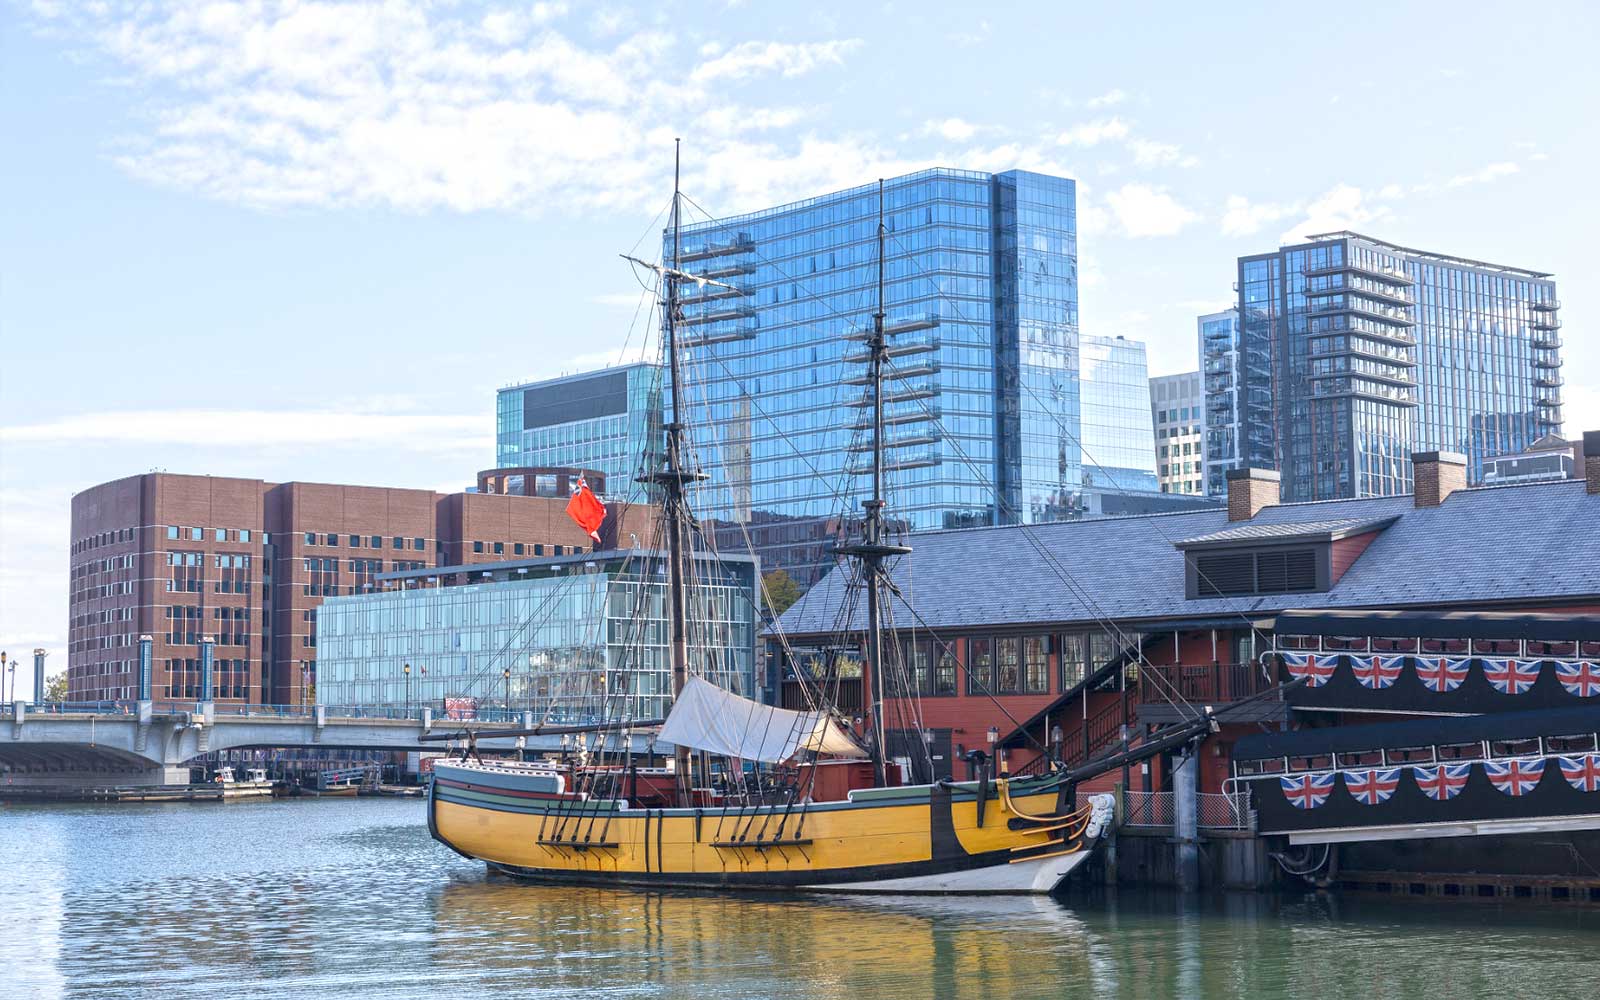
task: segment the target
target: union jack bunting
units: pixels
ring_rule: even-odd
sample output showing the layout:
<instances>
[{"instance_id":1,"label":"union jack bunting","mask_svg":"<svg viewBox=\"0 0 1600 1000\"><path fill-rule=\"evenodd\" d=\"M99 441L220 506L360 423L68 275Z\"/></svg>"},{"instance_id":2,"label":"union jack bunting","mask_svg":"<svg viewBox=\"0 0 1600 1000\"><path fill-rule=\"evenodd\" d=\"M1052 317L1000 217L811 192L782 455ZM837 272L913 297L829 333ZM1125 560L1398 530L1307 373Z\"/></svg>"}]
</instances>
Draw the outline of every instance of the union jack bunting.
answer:
<instances>
[{"instance_id":1,"label":"union jack bunting","mask_svg":"<svg viewBox=\"0 0 1600 1000\"><path fill-rule=\"evenodd\" d=\"M1410 769L1419 788L1432 799L1443 801L1455 798L1465 786L1470 775L1471 762L1459 764L1448 764L1433 766L1412 766Z\"/></svg>"},{"instance_id":2,"label":"union jack bunting","mask_svg":"<svg viewBox=\"0 0 1600 1000\"><path fill-rule=\"evenodd\" d=\"M1360 684L1364 687L1374 689L1385 689L1391 687L1400 676L1407 658L1406 656L1384 656L1374 655L1370 657L1354 657L1352 661L1352 671Z\"/></svg>"},{"instance_id":3,"label":"union jack bunting","mask_svg":"<svg viewBox=\"0 0 1600 1000\"><path fill-rule=\"evenodd\" d=\"M1505 694L1515 695L1524 693L1531 689L1538 677L1539 670L1538 661L1523 662L1515 658L1487 658L1482 661L1485 676L1498 692Z\"/></svg>"},{"instance_id":4,"label":"union jack bunting","mask_svg":"<svg viewBox=\"0 0 1600 1000\"><path fill-rule=\"evenodd\" d=\"M1458 689L1468 675L1468 662L1464 659L1454 659L1443 657L1428 659L1419 659L1415 669L1419 679L1427 689L1435 693L1447 693Z\"/></svg>"},{"instance_id":5,"label":"union jack bunting","mask_svg":"<svg viewBox=\"0 0 1600 1000\"><path fill-rule=\"evenodd\" d=\"M1279 778L1283 793L1290 803L1301 809L1315 808L1326 801L1334 788L1335 774L1331 772L1324 774L1312 774Z\"/></svg>"},{"instance_id":6,"label":"union jack bunting","mask_svg":"<svg viewBox=\"0 0 1600 1000\"><path fill-rule=\"evenodd\" d=\"M1542 777L1545 765L1545 758L1529 758L1502 762L1484 761L1485 772L1491 782L1499 791L1512 796L1520 796L1534 789Z\"/></svg>"},{"instance_id":7,"label":"union jack bunting","mask_svg":"<svg viewBox=\"0 0 1600 1000\"><path fill-rule=\"evenodd\" d=\"M1376 805L1386 801L1394 794L1398 786L1400 768L1349 771L1343 772L1344 783L1348 792L1359 802L1369 805Z\"/></svg>"},{"instance_id":8,"label":"union jack bunting","mask_svg":"<svg viewBox=\"0 0 1600 1000\"><path fill-rule=\"evenodd\" d=\"M1600 694L1600 665L1590 661L1579 661L1571 663L1557 663L1556 674L1559 681L1568 693L1585 698Z\"/></svg>"},{"instance_id":9,"label":"union jack bunting","mask_svg":"<svg viewBox=\"0 0 1600 1000\"><path fill-rule=\"evenodd\" d=\"M1559 756L1558 761L1563 776L1574 789L1586 792L1600 791L1600 754L1591 753L1576 757Z\"/></svg>"},{"instance_id":10,"label":"union jack bunting","mask_svg":"<svg viewBox=\"0 0 1600 1000\"><path fill-rule=\"evenodd\" d=\"M1305 679L1308 687L1320 687L1330 680L1339 659L1338 655L1326 656L1310 653L1280 652L1290 676L1297 680Z\"/></svg>"}]
</instances>

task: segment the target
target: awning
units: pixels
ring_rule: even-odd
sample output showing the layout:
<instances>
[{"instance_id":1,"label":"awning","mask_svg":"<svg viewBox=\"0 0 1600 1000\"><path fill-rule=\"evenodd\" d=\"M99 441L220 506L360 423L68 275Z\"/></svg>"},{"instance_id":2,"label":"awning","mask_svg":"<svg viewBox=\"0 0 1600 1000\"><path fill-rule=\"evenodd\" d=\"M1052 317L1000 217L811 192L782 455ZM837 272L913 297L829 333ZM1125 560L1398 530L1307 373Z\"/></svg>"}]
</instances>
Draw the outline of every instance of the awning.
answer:
<instances>
[{"instance_id":1,"label":"awning","mask_svg":"<svg viewBox=\"0 0 1600 1000\"><path fill-rule=\"evenodd\" d=\"M1455 717L1433 717L1396 722L1305 729L1273 733L1256 733L1243 736L1234 745L1231 756L1235 760L1258 760L1289 756L1295 757L1493 741L1523 740L1543 736L1566 736L1600 732L1600 705Z\"/></svg>"},{"instance_id":2,"label":"awning","mask_svg":"<svg viewBox=\"0 0 1600 1000\"><path fill-rule=\"evenodd\" d=\"M802 749L841 756L860 758L868 756L850 735L822 713L799 712L763 705L726 691L700 677L691 677L676 699L660 732L661 741L734 758L771 762L786 761Z\"/></svg>"},{"instance_id":3,"label":"awning","mask_svg":"<svg viewBox=\"0 0 1600 1000\"><path fill-rule=\"evenodd\" d=\"M1600 614L1392 611L1289 610L1278 614L1274 629L1278 635L1300 635L1371 636L1391 638L1526 639L1545 641L1600 641Z\"/></svg>"}]
</instances>

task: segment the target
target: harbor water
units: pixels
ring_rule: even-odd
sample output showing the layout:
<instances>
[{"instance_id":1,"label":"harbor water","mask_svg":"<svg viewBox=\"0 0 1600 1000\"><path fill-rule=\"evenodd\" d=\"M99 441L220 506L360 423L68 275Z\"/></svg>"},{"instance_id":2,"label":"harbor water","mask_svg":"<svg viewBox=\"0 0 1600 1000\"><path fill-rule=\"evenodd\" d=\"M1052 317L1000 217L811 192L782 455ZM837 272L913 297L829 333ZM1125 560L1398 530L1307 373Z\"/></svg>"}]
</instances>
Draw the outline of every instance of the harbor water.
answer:
<instances>
[{"instance_id":1,"label":"harbor water","mask_svg":"<svg viewBox=\"0 0 1600 1000\"><path fill-rule=\"evenodd\" d=\"M1245 894L1191 898L1151 890L1075 893L1062 899L721 896L525 886L494 878L427 838L419 800L329 799L199 804L41 806L0 804L0 996L100 998L465 998L483 996L649 998L1130 997L1452 998L1591 997L1597 994L1600 911L1585 908Z\"/></svg>"}]
</instances>

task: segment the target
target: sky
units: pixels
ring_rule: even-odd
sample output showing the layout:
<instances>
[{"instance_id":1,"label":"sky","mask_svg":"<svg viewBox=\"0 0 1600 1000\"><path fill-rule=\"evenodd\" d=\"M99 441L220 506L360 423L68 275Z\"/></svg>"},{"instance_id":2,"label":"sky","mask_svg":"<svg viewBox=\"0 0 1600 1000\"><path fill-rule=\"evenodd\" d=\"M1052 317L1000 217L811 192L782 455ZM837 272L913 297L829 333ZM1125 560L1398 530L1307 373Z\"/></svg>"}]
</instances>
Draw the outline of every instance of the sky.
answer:
<instances>
[{"instance_id":1,"label":"sky","mask_svg":"<svg viewBox=\"0 0 1600 1000\"><path fill-rule=\"evenodd\" d=\"M1568 434L1600 428L1600 341L1585 330L1596 309L1600 92L1600 6L1556 0L1523 10L1484 2L1355 4L1340 15L1278 3L1170 4L703 3L215 2L0 0L0 646L12 656L48 648L50 673L65 668L70 496L95 484L148 470L458 490L493 463L493 399L498 386L639 357L638 284L615 254L646 246L670 193L672 137L684 138L684 190L714 215L735 214L932 165L1051 172L1078 180L1082 331L1146 340L1153 375L1197 368L1195 315L1231 304L1236 257L1345 227L1405 245L1555 273L1563 305ZM17 672L18 697L31 697L31 664Z\"/></svg>"}]
</instances>

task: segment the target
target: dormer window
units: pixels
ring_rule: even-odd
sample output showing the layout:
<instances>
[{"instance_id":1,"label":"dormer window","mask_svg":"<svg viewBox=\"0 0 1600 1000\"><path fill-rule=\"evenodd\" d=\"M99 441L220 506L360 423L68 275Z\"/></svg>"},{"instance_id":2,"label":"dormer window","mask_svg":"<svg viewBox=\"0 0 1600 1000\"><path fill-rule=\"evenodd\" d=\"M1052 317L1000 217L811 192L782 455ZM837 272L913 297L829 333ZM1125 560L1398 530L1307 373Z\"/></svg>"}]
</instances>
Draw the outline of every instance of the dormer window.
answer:
<instances>
[{"instance_id":1,"label":"dormer window","mask_svg":"<svg viewBox=\"0 0 1600 1000\"><path fill-rule=\"evenodd\" d=\"M1328 591L1394 517L1376 519L1344 519L1306 523L1242 524L1210 534L1174 543L1185 554L1186 598L1199 599Z\"/></svg>"},{"instance_id":2,"label":"dormer window","mask_svg":"<svg viewBox=\"0 0 1600 1000\"><path fill-rule=\"evenodd\" d=\"M1195 586L1194 597L1215 597L1304 592L1311 592L1327 588L1318 586L1318 550L1309 547L1292 549L1276 548L1249 551L1197 552L1189 555L1188 560L1193 570Z\"/></svg>"}]
</instances>

